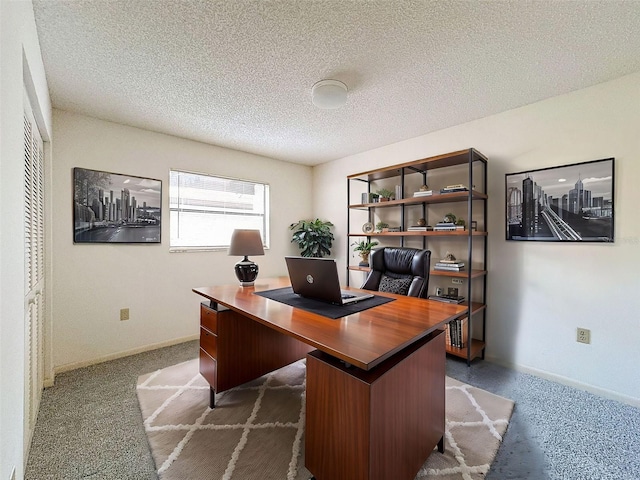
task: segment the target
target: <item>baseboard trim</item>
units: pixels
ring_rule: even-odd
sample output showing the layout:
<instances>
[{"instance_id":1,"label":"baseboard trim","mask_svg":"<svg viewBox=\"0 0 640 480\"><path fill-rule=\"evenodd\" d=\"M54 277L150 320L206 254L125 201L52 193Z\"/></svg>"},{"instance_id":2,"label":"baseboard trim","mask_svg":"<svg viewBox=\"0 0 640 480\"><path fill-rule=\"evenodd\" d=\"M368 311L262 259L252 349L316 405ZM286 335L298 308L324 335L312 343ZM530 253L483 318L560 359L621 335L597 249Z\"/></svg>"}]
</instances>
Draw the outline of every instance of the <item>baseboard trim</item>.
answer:
<instances>
[{"instance_id":1,"label":"baseboard trim","mask_svg":"<svg viewBox=\"0 0 640 480\"><path fill-rule=\"evenodd\" d=\"M187 342L199 339L199 334L187 336L153 344L145 345L134 349L123 351L84 361L66 364L54 367L54 379L50 382L52 387L54 381L55 375L101 363L146 352Z\"/></svg>"},{"instance_id":2,"label":"baseboard trim","mask_svg":"<svg viewBox=\"0 0 640 480\"><path fill-rule=\"evenodd\" d=\"M504 361L498 358L486 355L485 360L508 368L535 376L597 395L601 397L620 402L635 407L640 408L640 399L588 384L576 381L570 378L548 372L523 365Z\"/></svg>"}]
</instances>

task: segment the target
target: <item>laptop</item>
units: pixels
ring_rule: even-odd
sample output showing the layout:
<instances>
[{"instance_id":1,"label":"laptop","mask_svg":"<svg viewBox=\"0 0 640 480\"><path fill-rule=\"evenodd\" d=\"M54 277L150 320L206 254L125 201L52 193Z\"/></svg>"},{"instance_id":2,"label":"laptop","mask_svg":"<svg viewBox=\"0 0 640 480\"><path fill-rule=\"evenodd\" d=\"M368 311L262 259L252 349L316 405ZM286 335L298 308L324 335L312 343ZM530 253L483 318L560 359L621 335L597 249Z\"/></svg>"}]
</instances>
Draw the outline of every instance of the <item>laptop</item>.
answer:
<instances>
[{"instance_id":1,"label":"laptop","mask_svg":"<svg viewBox=\"0 0 640 480\"><path fill-rule=\"evenodd\" d=\"M339 305L344 305L360 301L374 296L373 294L343 290L340 287L336 261L331 259L308 257L292 257L285 257L290 280L294 293L304 297L323 301Z\"/></svg>"}]
</instances>

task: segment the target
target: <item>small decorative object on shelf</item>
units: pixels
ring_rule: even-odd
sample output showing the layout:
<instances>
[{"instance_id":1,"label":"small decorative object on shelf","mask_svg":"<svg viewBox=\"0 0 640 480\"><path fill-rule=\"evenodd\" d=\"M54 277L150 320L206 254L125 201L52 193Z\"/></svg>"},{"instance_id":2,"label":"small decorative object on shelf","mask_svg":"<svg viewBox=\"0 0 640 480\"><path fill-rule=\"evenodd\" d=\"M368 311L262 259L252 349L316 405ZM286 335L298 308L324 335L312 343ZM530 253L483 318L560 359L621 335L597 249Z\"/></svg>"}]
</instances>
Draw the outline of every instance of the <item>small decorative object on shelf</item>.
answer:
<instances>
[{"instance_id":1,"label":"small decorative object on shelf","mask_svg":"<svg viewBox=\"0 0 640 480\"><path fill-rule=\"evenodd\" d=\"M430 226L428 226L425 218L421 218L417 220L416 224L411 226L407 228L407 231L430 231L434 229Z\"/></svg>"},{"instance_id":2,"label":"small decorative object on shelf","mask_svg":"<svg viewBox=\"0 0 640 480\"><path fill-rule=\"evenodd\" d=\"M374 227L373 223L369 222L366 222L362 227L362 231L365 233L371 233L374 231Z\"/></svg>"},{"instance_id":3,"label":"small decorative object on shelf","mask_svg":"<svg viewBox=\"0 0 640 480\"><path fill-rule=\"evenodd\" d=\"M391 200L393 193L391 190L385 189L384 188L379 190L378 189L377 193L380 197L380 202L385 202Z\"/></svg>"},{"instance_id":4,"label":"small decorative object on shelf","mask_svg":"<svg viewBox=\"0 0 640 480\"><path fill-rule=\"evenodd\" d=\"M446 214L441 222L438 222L434 228L435 231L456 231L456 216L451 213Z\"/></svg>"},{"instance_id":5,"label":"small decorative object on shelf","mask_svg":"<svg viewBox=\"0 0 640 480\"><path fill-rule=\"evenodd\" d=\"M358 252L361 257L361 261L358 266L365 267L369 267L369 256L371 249L379 244L377 241L371 241L361 240L363 241L354 242L351 246L355 246L354 251Z\"/></svg>"},{"instance_id":6,"label":"small decorative object on shelf","mask_svg":"<svg viewBox=\"0 0 640 480\"><path fill-rule=\"evenodd\" d=\"M428 186L428 185L425 184L420 187L419 191L414 192L414 197L432 196L433 192Z\"/></svg>"},{"instance_id":7,"label":"small decorative object on shelf","mask_svg":"<svg viewBox=\"0 0 640 480\"><path fill-rule=\"evenodd\" d=\"M376 225L376 230L379 232L383 232L386 228L387 230L389 226L390 225L385 222L379 221Z\"/></svg>"},{"instance_id":8,"label":"small decorative object on shelf","mask_svg":"<svg viewBox=\"0 0 640 480\"><path fill-rule=\"evenodd\" d=\"M458 218L455 223L457 230L465 230L466 224L465 220L461 218Z\"/></svg>"},{"instance_id":9,"label":"small decorative object on shelf","mask_svg":"<svg viewBox=\"0 0 640 480\"><path fill-rule=\"evenodd\" d=\"M441 296L433 295L428 296L428 299L439 301L445 303L450 303L459 304L465 301L463 296L458 296L454 297L447 295L449 294L445 294Z\"/></svg>"},{"instance_id":10,"label":"small decorative object on shelf","mask_svg":"<svg viewBox=\"0 0 640 480\"><path fill-rule=\"evenodd\" d=\"M464 296L458 296L458 288L450 287L447 289L447 293L445 293L443 288L438 287L436 290L436 294L428 296L429 299L440 301L446 303L453 303L460 304L465 300Z\"/></svg>"},{"instance_id":11,"label":"small decorative object on shelf","mask_svg":"<svg viewBox=\"0 0 640 480\"><path fill-rule=\"evenodd\" d=\"M442 259L434 265L434 270L458 272L464 270L465 263L457 260L455 256L451 253L447 252L444 259ZM456 290L455 294L457 297L457 289Z\"/></svg>"},{"instance_id":12,"label":"small decorative object on shelf","mask_svg":"<svg viewBox=\"0 0 640 480\"><path fill-rule=\"evenodd\" d=\"M445 187L441 188L440 193L444 194L447 193L459 192L464 191L468 191L468 189L465 185L461 184L456 184L454 185L449 185Z\"/></svg>"},{"instance_id":13,"label":"small decorative object on shelf","mask_svg":"<svg viewBox=\"0 0 640 480\"><path fill-rule=\"evenodd\" d=\"M457 260L455 256L451 253L447 251L445 255L444 259L441 260L441 262L448 263L455 263Z\"/></svg>"}]
</instances>

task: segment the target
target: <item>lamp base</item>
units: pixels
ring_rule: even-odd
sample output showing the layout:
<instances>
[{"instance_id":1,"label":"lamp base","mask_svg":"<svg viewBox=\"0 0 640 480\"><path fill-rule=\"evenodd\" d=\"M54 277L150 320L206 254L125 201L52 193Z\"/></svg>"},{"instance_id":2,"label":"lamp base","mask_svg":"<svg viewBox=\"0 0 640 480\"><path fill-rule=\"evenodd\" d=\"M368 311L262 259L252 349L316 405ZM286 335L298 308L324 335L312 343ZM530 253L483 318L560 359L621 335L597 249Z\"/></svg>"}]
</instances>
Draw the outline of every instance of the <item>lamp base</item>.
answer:
<instances>
[{"instance_id":1,"label":"lamp base","mask_svg":"<svg viewBox=\"0 0 640 480\"><path fill-rule=\"evenodd\" d=\"M235 272L241 286L253 286L258 274L259 270L258 265L251 261L245 255L244 259L235 264Z\"/></svg>"}]
</instances>

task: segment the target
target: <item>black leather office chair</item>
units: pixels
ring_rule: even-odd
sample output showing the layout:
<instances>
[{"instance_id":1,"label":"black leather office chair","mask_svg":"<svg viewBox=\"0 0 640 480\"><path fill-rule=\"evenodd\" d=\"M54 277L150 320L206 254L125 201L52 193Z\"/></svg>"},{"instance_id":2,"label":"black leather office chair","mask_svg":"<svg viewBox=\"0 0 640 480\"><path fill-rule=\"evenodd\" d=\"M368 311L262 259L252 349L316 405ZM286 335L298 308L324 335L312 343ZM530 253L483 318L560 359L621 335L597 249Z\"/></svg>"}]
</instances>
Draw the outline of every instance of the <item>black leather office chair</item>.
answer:
<instances>
[{"instance_id":1,"label":"black leather office chair","mask_svg":"<svg viewBox=\"0 0 640 480\"><path fill-rule=\"evenodd\" d=\"M382 291L401 294L414 297L427 298L430 264L430 251L411 248L382 247L371 251L370 262L371 271L361 288L369 290Z\"/></svg>"}]
</instances>

